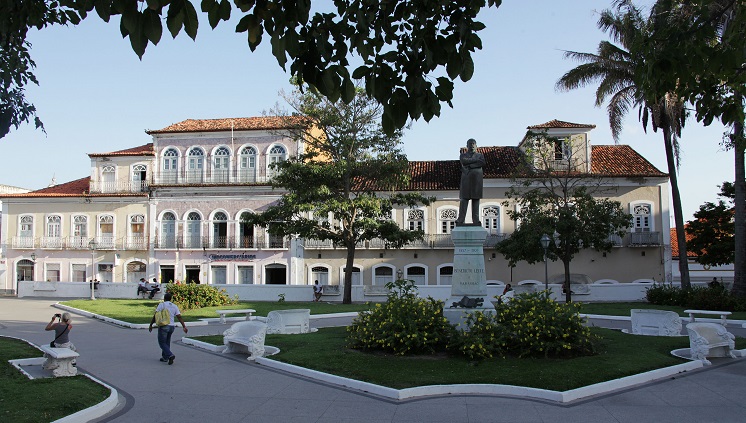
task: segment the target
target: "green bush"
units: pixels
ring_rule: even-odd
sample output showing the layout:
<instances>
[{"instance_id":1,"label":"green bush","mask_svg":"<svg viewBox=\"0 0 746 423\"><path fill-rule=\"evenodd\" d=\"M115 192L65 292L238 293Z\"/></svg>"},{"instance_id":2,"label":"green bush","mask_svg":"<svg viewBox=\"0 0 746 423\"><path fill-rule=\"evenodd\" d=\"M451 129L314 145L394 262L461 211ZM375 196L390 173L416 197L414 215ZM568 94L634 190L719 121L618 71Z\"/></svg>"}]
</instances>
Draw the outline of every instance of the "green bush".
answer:
<instances>
[{"instance_id":1,"label":"green bush","mask_svg":"<svg viewBox=\"0 0 746 423\"><path fill-rule=\"evenodd\" d=\"M432 353L444 348L449 334L453 331L443 314L443 302L431 298L423 299L416 296L414 282L407 280L398 280L387 285L390 291L387 303L376 303L371 310L359 313L348 328L348 347L359 349L374 349L399 355L425 353Z\"/></svg>"},{"instance_id":2,"label":"green bush","mask_svg":"<svg viewBox=\"0 0 746 423\"><path fill-rule=\"evenodd\" d=\"M454 331L449 339L447 348L450 353L456 355L462 355L471 360L480 360L491 358L496 355L503 356L509 341L507 332L503 328L498 322L495 314L476 311L467 316L464 325L469 329L462 331Z\"/></svg>"},{"instance_id":3,"label":"green bush","mask_svg":"<svg viewBox=\"0 0 746 423\"><path fill-rule=\"evenodd\" d=\"M536 293L529 293L517 295L508 304L498 304L496 308L496 324L507 333L508 341L504 344L505 352L518 357L533 356L556 357L568 357L588 355L592 355L597 352L596 343L597 339L592 334L579 315L580 304L574 303L559 303L547 297L543 291Z\"/></svg>"},{"instance_id":4,"label":"green bush","mask_svg":"<svg viewBox=\"0 0 746 423\"><path fill-rule=\"evenodd\" d=\"M735 296L721 286L694 286L687 290L681 288L676 286L663 284L657 284L652 287L647 289L646 298L650 304L679 306L689 308L709 310L738 311L746 311L746 301Z\"/></svg>"},{"instance_id":5,"label":"green bush","mask_svg":"<svg viewBox=\"0 0 746 423\"><path fill-rule=\"evenodd\" d=\"M208 285L198 284L168 284L166 290L173 295L172 302L178 306L182 310L187 310L196 309L204 307L220 306L237 303L237 296L233 298L228 296L225 289L219 289Z\"/></svg>"}]
</instances>

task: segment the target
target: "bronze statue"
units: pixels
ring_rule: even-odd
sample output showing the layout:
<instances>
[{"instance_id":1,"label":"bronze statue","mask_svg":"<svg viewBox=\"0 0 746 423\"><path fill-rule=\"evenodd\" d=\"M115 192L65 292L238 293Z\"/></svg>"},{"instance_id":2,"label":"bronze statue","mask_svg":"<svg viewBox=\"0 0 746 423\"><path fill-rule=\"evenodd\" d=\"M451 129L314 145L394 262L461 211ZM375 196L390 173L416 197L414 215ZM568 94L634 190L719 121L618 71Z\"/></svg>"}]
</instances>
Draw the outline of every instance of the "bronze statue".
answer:
<instances>
[{"instance_id":1,"label":"bronze statue","mask_svg":"<svg viewBox=\"0 0 746 423\"><path fill-rule=\"evenodd\" d=\"M483 195L483 168L485 161L483 154L476 152L476 141L470 138L467 142L467 151L460 155L460 161L462 169L462 173L460 183L460 201L459 212L456 224L460 226L464 224L467 207L471 199L471 204L472 224L481 226L479 214L479 208L480 200Z\"/></svg>"}]
</instances>

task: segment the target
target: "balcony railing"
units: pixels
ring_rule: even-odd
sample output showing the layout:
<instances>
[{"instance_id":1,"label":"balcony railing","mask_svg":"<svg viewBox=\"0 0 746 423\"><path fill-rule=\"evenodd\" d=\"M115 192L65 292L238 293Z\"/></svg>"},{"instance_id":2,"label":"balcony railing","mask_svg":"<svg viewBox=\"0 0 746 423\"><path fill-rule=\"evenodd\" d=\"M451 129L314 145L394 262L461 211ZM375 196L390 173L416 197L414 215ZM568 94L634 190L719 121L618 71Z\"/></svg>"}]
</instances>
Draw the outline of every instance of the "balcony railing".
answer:
<instances>
[{"instance_id":1,"label":"balcony railing","mask_svg":"<svg viewBox=\"0 0 746 423\"><path fill-rule=\"evenodd\" d=\"M66 245L68 249L81 250L86 250L90 248L89 245L91 239L87 237L74 236L67 238Z\"/></svg>"},{"instance_id":2,"label":"balcony railing","mask_svg":"<svg viewBox=\"0 0 746 423\"><path fill-rule=\"evenodd\" d=\"M405 245L403 248L415 249L453 249L454 245L450 234L425 234L423 239L414 241ZM322 241L314 239L302 239L304 248L309 249L330 249L334 247L331 241ZM500 233L498 234L489 234L484 243L484 247L493 247L507 238L508 234ZM367 248L372 249L378 249L391 248L384 239L375 238L367 241ZM357 243L359 248L366 248L366 242Z\"/></svg>"},{"instance_id":3,"label":"balcony railing","mask_svg":"<svg viewBox=\"0 0 746 423\"><path fill-rule=\"evenodd\" d=\"M658 246L662 244L661 237L661 232L630 232L629 235L629 247L635 247Z\"/></svg>"},{"instance_id":4,"label":"balcony railing","mask_svg":"<svg viewBox=\"0 0 746 423\"><path fill-rule=\"evenodd\" d=\"M34 237L18 236L14 236L12 240L12 248L17 249L30 249L35 248Z\"/></svg>"},{"instance_id":5,"label":"balcony railing","mask_svg":"<svg viewBox=\"0 0 746 423\"><path fill-rule=\"evenodd\" d=\"M265 175L259 175L254 167L249 169L235 169L227 170L223 169L201 170L161 171L156 174L153 181L154 185L181 185L198 184L202 185L207 184L221 185L228 184L267 183L271 178L273 174Z\"/></svg>"},{"instance_id":6,"label":"balcony railing","mask_svg":"<svg viewBox=\"0 0 746 423\"><path fill-rule=\"evenodd\" d=\"M95 249L100 250L112 250L116 249L116 240L113 236L107 235L103 235L105 236L100 236L95 238Z\"/></svg>"},{"instance_id":7,"label":"balcony railing","mask_svg":"<svg viewBox=\"0 0 746 423\"><path fill-rule=\"evenodd\" d=\"M63 240L64 241L62 237L42 237L41 240L41 245L40 243L41 248L50 249L62 249L64 244Z\"/></svg>"},{"instance_id":8,"label":"balcony railing","mask_svg":"<svg viewBox=\"0 0 746 423\"><path fill-rule=\"evenodd\" d=\"M129 250L133 250L144 251L148 249L148 244L146 236L131 236L126 238L125 237L124 249Z\"/></svg>"},{"instance_id":9,"label":"balcony railing","mask_svg":"<svg viewBox=\"0 0 746 423\"><path fill-rule=\"evenodd\" d=\"M91 181L89 187L91 193L111 193L134 192L148 192L148 181Z\"/></svg>"}]
</instances>

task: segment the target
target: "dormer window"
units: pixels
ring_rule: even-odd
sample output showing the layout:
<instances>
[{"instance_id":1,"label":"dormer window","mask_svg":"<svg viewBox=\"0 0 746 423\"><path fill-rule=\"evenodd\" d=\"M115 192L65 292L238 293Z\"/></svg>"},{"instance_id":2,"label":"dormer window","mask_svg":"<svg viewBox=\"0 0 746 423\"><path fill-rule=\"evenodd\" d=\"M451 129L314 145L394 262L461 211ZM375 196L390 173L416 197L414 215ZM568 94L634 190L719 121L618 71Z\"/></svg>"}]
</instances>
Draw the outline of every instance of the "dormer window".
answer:
<instances>
[{"instance_id":1,"label":"dormer window","mask_svg":"<svg viewBox=\"0 0 746 423\"><path fill-rule=\"evenodd\" d=\"M554 139L554 160L567 160L571 157L571 153L569 141L567 138Z\"/></svg>"}]
</instances>

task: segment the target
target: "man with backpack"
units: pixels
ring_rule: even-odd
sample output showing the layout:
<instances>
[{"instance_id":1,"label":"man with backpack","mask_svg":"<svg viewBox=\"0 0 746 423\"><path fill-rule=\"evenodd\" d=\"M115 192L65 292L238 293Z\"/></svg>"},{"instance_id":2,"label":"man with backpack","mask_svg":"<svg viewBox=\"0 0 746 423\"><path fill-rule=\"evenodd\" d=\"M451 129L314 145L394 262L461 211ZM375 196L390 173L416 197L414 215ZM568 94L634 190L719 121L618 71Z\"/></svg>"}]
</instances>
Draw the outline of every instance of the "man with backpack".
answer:
<instances>
[{"instance_id":1,"label":"man with backpack","mask_svg":"<svg viewBox=\"0 0 746 423\"><path fill-rule=\"evenodd\" d=\"M172 296L171 292L164 295L164 301L157 306L156 311L149 325L149 330L151 333L155 323L158 327L158 343L162 351L161 362L166 362L170 365L174 363L175 356L170 349L171 336L175 330L177 319L181 323L184 333L189 332L177 306L171 302Z\"/></svg>"}]
</instances>

